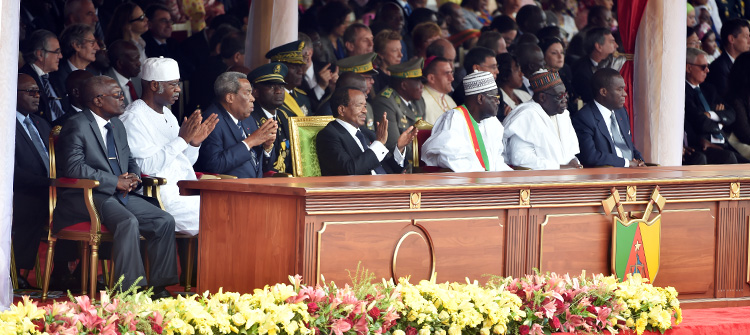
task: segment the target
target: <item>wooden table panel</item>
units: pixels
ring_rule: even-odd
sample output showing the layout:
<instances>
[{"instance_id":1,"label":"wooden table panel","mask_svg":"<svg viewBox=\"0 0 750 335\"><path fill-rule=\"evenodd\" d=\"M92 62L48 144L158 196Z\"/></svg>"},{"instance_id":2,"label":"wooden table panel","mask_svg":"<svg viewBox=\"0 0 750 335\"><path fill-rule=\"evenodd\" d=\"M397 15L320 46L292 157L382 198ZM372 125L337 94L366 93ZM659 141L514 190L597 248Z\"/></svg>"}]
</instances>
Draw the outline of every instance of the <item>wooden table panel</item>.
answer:
<instances>
[{"instance_id":1,"label":"wooden table panel","mask_svg":"<svg viewBox=\"0 0 750 335\"><path fill-rule=\"evenodd\" d=\"M542 230L541 255L541 270L545 272L568 273L575 276L585 270L588 274L599 273L610 274L610 246L612 227L612 219L598 213L581 213L579 214L552 214L546 215Z\"/></svg>"}]
</instances>

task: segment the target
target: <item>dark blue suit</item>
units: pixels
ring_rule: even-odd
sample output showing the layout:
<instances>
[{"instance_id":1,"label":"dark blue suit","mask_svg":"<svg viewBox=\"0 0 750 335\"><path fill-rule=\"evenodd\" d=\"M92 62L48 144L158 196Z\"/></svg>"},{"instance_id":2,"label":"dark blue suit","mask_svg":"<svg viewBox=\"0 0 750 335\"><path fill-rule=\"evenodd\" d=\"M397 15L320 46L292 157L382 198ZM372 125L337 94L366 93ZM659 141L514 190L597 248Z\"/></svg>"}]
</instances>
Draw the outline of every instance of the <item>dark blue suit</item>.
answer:
<instances>
[{"instance_id":1,"label":"dark blue suit","mask_svg":"<svg viewBox=\"0 0 750 335\"><path fill-rule=\"evenodd\" d=\"M625 159L618 157L615 150L615 146L604 119L594 102L589 102L582 109L572 115L572 123L575 129L578 139L580 148L580 152L577 156L584 166L603 166L608 165L618 167L625 167ZM643 160L640 152L636 150L632 141L627 113L625 109L623 108L614 111L619 127L628 147L633 151L633 158Z\"/></svg>"},{"instance_id":2,"label":"dark blue suit","mask_svg":"<svg viewBox=\"0 0 750 335\"><path fill-rule=\"evenodd\" d=\"M219 121L214 130L202 143L198 160L195 165L197 171L232 175L241 178L261 178L264 172L269 170L271 163L275 157L266 158L262 146L257 146L248 150L244 143L241 131L225 109L219 103L213 103L204 113L204 119L212 114L218 114ZM248 136L259 128L253 118L249 117L241 121Z\"/></svg>"},{"instance_id":3,"label":"dark blue suit","mask_svg":"<svg viewBox=\"0 0 750 335\"><path fill-rule=\"evenodd\" d=\"M705 84L713 86L716 92L726 92L728 88L728 82L727 82L731 68L733 65L732 61L727 53L725 51L713 61L709 67L709 72L705 80Z\"/></svg>"}]
</instances>

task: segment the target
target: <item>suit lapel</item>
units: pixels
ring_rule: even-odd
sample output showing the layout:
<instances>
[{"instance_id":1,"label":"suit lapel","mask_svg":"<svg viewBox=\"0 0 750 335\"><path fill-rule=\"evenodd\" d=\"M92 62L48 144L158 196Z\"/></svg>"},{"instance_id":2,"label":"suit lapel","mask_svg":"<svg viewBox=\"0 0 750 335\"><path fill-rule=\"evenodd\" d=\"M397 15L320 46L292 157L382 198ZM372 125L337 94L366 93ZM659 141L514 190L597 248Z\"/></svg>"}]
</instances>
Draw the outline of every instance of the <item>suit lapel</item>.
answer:
<instances>
[{"instance_id":1,"label":"suit lapel","mask_svg":"<svg viewBox=\"0 0 750 335\"><path fill-rule=\"evenodd\" d=\"M16 119L16 133L20 135L24 140L28 149L26 150L35 154L33 154L39 162L43 166L46 164L38 153L38 151L30 138L22 124Z\"/></svg>"},{"instance_id":2,"label":"suit lapel","mask_svg":"<svg viewBox=\"0 0 750 335\"><path fill-rule=\"evenodd\" d=\"M91 129L93 134L97 141L100 147L101 152L103 155L106 166L109 166L108 159L108 155L106 146L104 142L102 134L94 117L92 111L86 109L82 111L89 121L89 125Z\"/></svg>"},{"instance_id":3,"label":"suit lapel","mask_svg":"<svg viewBox=\"0 0 750 335\"><path fill-rule=\"evenodd\" d=\"M594 119L595 119L597 128L603 137L605 137L609 143L611 152L614 153L616 152L613 140L605 121L602 117L601 112L598 108L595 103L591 102L592 112Z\"/></svg>"},{"instance_id":4,"label":"suit lapel","mask_svg":"<svg viewBox=\"0 0 750 335\"><path fill-rule=\"evenodd\" d=\"M228 128L230 129L230 133L231 133L233 137L237 142L238 143L243 140L241 131L237 125L238 124L234 124L232 119L227 111L220 107L219 106L220 111L220 115Z\"/></svg>"},{"instance_id":5,"label":"suit lapel","mask_svg":"<svg viewBox=\"0 0 750 335\"><path fill-rule=\"evenodd\" d=\"M626 143L632 151L633 147L632 140L630 139L631 135L629 131L629 124L627 128L624 122L628 122L621 116L626 113L624 109L620 109L618 110L612 112L614 112L617 119L619 129Z\"/></svg>"},{"instance_id":6,"label":"suit lapel","mask_svg":"<svg viewBox=\"0 0 750 335\"><path fill-rule=\"evenodd\" d=\"M344 140L344 144L350 156L354 157L359 155L363 152L359 145L354 141L358 141L340 124L335 120L331 122L333 126L340 134Z\"/></svg>"}]
</instances>

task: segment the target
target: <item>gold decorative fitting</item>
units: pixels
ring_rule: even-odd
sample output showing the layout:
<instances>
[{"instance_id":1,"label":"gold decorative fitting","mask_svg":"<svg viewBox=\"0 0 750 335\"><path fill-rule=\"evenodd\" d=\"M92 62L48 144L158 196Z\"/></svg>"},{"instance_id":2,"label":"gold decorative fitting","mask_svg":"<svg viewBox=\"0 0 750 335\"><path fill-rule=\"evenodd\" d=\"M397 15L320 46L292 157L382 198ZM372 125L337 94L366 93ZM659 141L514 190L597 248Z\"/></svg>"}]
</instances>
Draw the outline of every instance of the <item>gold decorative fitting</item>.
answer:
<instances>
[{"instance_id":1,"label":"gold decorative fitting","mask_svg":"<svg viewBox=\"0 0 750 335\"><path fill-rule=\"evenodd\" d=\"M734 182L730 184L730 198L739 198L740 196L740 183L738 182Z\"/></svg>"},{"instance_id":2,"label":"gold decorative fitting","mask_svg":"<svg viewBox=\"0 0 750 335\"><path fill-rule=\"evenodd\" d=\"M101 236L98 234L91 234L90 237L90 245L97 245L99 244L101 240Z\"/></svg>"},{"instance_id":3,"label":"gold decorative fitting","mask_svg":"<svg viewBox=\"0 0 750 335\"><path fill-rule=\"evenodd\" d=\"M529 206L530 202L530 189L522 189L521 191L520 189L519 201L519 205L522 206Z\"/></svg>"},{"instance_id":4,"label":"gold decorative fitting","mask_svg":"<svg viewBox=\"0 0 750 335\"><path fill-rule=\"evenodd\" d=\"M421 193L419 192L415 193L411 193L410 198L410 209L419 209L421 205Z\"/></svg>"},{"instance_id":5,"label":"gold decorative fitting","mask_svg":"<svg viewBox=\"0 0 750 335\"><path fill-rule=\"evenodd\" d=\"M627 201L629 202L636 201L637 187L635 186L627 186L626 202Z\"/></svg>"}]
</instances>

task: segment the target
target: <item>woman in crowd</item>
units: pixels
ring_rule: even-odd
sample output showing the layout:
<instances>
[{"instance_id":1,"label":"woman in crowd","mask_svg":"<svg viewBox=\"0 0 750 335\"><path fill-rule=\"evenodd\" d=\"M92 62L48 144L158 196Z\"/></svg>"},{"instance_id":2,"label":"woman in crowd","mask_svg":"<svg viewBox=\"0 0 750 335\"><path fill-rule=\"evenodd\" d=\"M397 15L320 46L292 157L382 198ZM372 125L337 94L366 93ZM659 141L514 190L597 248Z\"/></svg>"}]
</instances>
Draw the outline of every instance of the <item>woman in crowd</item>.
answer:
<instances>
[{"instance_id":1,"label":"woman in crowd","mask_svg":"<svg viewBox=\"0 0 750 335\"><path fill-rule=\"evenodd\" d=\"M377 56L373 65L377 68L379 72L375 79L373 88L377 94L388 85L388 79L391 73L386 69L390 66L401 63L403 53L401 41L402 37L399 33L388 29L384 29L377 34L374 39L374 45L373 49Z\"/></svg>"},{"instance_id":2,"label":"woman in crowd","mask_svg":"<svg viewBox=\"0 0 750 335\"><path fill-rule=\"evenodd\" d=\"M565 86L569 92L573 89L572 78L572 71L569 66L565 63L565 50L564 41L556 37L549 38L545 38L538 44L543 53L546 65L549 70L558 71Z\"/></svg>"},{"instance_id":3,"label":"woman in crowd","mask_svg":"<svg viewBox=\"0 0 750 335\"><path fill-rule=\"evenodd\" d=\"M132 42L138 47L140 54L140 61L144 62L146 58L145 49L146 44L141 35L148 30L148 19L142 9L137 5L131 2L127 2L118 6L115 10L106 31L105 40L108 45L117 40L121 39Z\"/></svg>"},{"instance_id":4,"label":"woman in crowd","mask_svg":"<svg viewBox=\"0 0 750 335\"><path fill-rule=\"evenodd\" d=\"M530 94L523 90L519 89L523 84L523 75L515 57L509 53L504 53L496 56L496 60L498 65L498 73L496 81L497 85L501 92L504 102L509 108L504 111L505 114L520 104L528 101L532 98ZM498 116L501 120L505 117L498 112Z\"/></svg>"},{"instance_id":5,"label":"woman in crowd","mask_svg":"<svg viewBox=\"0 0 750 335\"><path fill-rule=\"evenodd\" d=\"M341 59L346 57L346 50L342 38L345 30L351 23L351 17L352 9L344 3L332 1L322 7L318 14L318 23L322 31L322 40L333 53L336 59Z\"/></svg>"},{"instance_id":6,"label":"woman in crowd","mask_svg":"<svg viewBox=\"0 0 750 335\"><path fill-rule=\"evenodd\" d=\"M721 54L718 47L716 40L716 33L712 29L708 28L703 35L701 39L701 49L708 54L707 59L710 64Z\"/></svg>"}]
</instances>

